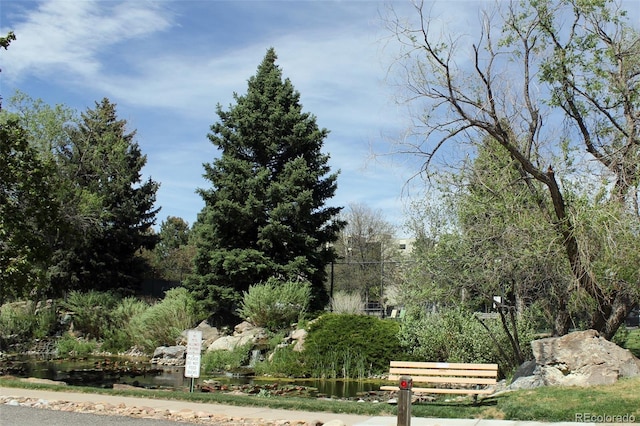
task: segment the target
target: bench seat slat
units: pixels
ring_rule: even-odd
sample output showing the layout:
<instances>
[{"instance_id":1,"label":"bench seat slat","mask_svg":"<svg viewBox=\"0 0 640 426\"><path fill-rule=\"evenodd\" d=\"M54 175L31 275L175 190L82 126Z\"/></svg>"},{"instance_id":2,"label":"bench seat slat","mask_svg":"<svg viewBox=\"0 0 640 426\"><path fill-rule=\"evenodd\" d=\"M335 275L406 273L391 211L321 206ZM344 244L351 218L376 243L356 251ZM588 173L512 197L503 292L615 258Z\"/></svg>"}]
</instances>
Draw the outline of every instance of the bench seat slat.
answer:
<instances>
[{"instance_id":1,"label":"bench seat slat","mask_svg":"<svg viewBox=\"0 0 640 426\"><path fill-rule=\"evenodd\" d=\"M445 369L403 368L393 367L389 369L390 374L401 375L419 375L440 376L438 375L447 376L462 376L485 377L496 377L496 371L484 370L449 370Z\"/></svg>"},{"instance_id":2,"label":"bench seat slat","mask_svg":"<svg viewBox=\"0 0 640 426\"><path fill-rule=\"evenodd\" d=\"M495 378L477 378L469 377L471 378L459 377L432 377L434 376L424 377L412 375L412 379L414 383L444 383L467 384L477 384L488 385L497 383ZM392 381L400 379L400 376L389 375L388 379Z\"/></svg>"},{"instance_id":3,"label":"bench seat slat","mask_svg":"<svg viewBox=\"0 0 640 426\"><path fill-rule=\"evenodd\" d=\"M402 361L390 361L390 367L424 368L429 369L436 369L440 368L449 369L476 370L498 370L498 364L483 364L461 363L424 362Z\"/></svg>"},{"instance_id":4,"label":"bench seat slat","mask_svg":"<svg viewBox=\"0 0 640 426\"><path fill-rule=\"evenodd\" d=\"M425 362L397 361L391 361L388 380L393 381L399 380L401 376L410 376L415 384L428 384L432 386L449 385L441 387L413 387L412 391L416 393L451 394L488 395L493 393L495 389L477 388L481 385L493 385L497 383L498 369L498 364L479 364L457 363ZM399 386L381 386L380 390L400 391Z\"/></svg>"},{"instance_id":5,"label":"bench seat slat","mask_svg":"<svg viewBox=\"0 0 640 426\"><path fill-rule=\"evenodd\" d=\"M434 388L412 388L412 392L417 393L452 394L490 394L495 391L491 389L456 389ZM381 386L379 389L389 391L398 391L400 387L394 386Z\"/></svg>"}]
</instances>

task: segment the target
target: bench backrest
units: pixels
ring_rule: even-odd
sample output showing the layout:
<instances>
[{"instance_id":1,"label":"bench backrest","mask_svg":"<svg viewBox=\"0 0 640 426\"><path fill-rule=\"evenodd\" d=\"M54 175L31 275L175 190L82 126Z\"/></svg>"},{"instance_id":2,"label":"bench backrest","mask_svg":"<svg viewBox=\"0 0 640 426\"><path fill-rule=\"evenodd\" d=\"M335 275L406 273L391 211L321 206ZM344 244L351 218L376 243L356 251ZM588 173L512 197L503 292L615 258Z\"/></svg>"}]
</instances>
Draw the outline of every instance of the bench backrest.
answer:
<instances>
[{"instance_id":1,"label":"bench backrest","mask_svg":"<svg viewBox=\"0 0 640 426\"><path fill-rule=\"evenodd\" d=\"M422 362L390 361L389 380L395 381L399 380L400 376L411 376L414 383L464 384L475 385L489 385L497 383L498 364L492 364L447 363L429 362Z\"/></svg>"}]
</instances>

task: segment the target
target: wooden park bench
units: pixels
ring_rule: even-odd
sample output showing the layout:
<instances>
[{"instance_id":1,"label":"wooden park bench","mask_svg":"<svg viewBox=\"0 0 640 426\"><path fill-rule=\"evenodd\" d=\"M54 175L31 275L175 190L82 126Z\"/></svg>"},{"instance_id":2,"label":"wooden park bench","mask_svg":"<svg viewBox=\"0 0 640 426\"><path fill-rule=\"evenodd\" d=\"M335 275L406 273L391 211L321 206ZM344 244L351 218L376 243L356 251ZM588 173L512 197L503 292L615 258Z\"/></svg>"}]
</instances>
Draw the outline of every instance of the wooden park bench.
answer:
<instances>
[{"instance_id":1,"label":"wooden park bench","mask_svg":"<svg viewBox=\"0 0 640 426\"><path fill-rule=\"evenodd\" d=\"M435 362L421 362L391 361L388 380L393 381L399 381L401 376L410 376L414 385L411 390L415 393L440 394L472 394L475 402L480 394L487 395L493 393L493 389L486 387L497 383L498 364L447 363ZM397 391L401 389L397 386L381 386L381 390ZM415 387L415 384L427 384L432 387Z\"/></svg>"}]
</instances>

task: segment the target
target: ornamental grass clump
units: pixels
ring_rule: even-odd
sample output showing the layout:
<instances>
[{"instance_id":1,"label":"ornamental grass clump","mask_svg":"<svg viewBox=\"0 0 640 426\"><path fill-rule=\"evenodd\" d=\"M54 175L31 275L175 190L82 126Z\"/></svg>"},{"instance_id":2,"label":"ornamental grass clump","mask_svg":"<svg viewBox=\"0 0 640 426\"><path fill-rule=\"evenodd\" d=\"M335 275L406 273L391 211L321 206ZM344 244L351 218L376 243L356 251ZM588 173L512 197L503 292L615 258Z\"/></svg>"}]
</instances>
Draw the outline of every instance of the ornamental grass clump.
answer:
<instances>
[{"instance_id":1,"label":"ornamental grass clump","mask_svg":"<svg viewBox=\"0 0 640 426\"><path fill-rule=\"evenodd\" d=\"M57 325L56 310L55 305L51 305L46 303L38 303L31 301L24 301L5 304L0 307L0 347L5 343L29 342L35 339L44 338L53 332Z\"/></svg>"},{"instance_id":2,"label":"ornamental grass clump","mask_svg":"<svg viewBox=\"0 0 640 426\"><path fill-rule=\"evenodd\" d=\"M202 358L202 362L203 370L208 373L216 373L233 371L248 365L253 344L249 343L244 345L239 345L230 350L224 350L224 349L206 352Z\"/></svg>"},{"instance_id":3,"label":"ornamental grass clump","mask_svg":"<svg viewBox=\"0 0 640 426\"><path fill-rule=\"evenodd\" d=\"M112 293L95 291L92 290L87 292L71 291L65 300L61 303L62 307L72 313L74 330L77 333L87 338L100 340L104 338L107 330L111 329L111 322L110 313L119 302L119 297Z\"/></svg>"},{"instance_id":4,"label":"ornamental grass clump","mask_svg":"<svg viewBox=\"0 0 640 426\"><path fill-rule=\"evenodd\" d=\"M131 324L137 316L143 315L150 305L143 301L133 297L127 297L119 301L119 302L110 314L111 320L111 327L105 331L101 349L108 352L117 353L125 352L137 344L137 337L131 327Z\"/></svg>"},{"instance_id":5,"label":"ornamental grass clump","mask_svg":"<svg viewBox=\"0 0 640 426\"><path fill-rule=\"evenodd\" d=\"M163 300L156 304L151 306L130 321L131 332L137 337L137 344L143 347L146 352L152 353L159 346L166 346L175 345L177 339L183 331L194 326L200 317L194 297L184 288L179 287L167 291Z\"/></svg>"},{"instance_id":6,"label":"ornamental grass clump","mask_svg":"<svg viewBox=\"0 0 640 426\"><path fill-rule=\"evenodd\" d=\"M306 313L311 295L311 285L305 281L285 281L275 278L270 278L264 283L250 286L249 290L243 293L243 299L237 313L255 326L264 327L274 332L289 328L291 324L296 322Z\"/></svg>"},{"instance_id":7,"label":"ornamental grass clump","mask_svg":"<svg viewBox=\"0 0 640 426\"><path fill-rule=\"evenodd\" d=\"M344 291L339 291L331 298L331 312L343 314L364 314L364 310L365 302L361 295L357 293L351 293Z\"/></svg>"}]
</instances>

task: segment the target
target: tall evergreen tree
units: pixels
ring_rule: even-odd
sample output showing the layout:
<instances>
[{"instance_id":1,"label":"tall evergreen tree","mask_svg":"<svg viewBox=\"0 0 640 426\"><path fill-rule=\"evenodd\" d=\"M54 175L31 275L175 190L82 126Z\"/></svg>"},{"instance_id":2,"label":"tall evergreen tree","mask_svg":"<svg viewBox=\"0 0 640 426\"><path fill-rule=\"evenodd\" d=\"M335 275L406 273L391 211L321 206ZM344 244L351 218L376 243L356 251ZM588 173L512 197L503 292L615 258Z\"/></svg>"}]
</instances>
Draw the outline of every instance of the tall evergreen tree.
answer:
<instances>
[{"instance_id":1,"label":"tall evergreen tree","mask_svg":"<svg viewBox=\"0 0 640 426\"><path fill-rule=\"evenodd\" d=\"M51 272L55 288L93 289L100 290L120 289L135 290L140 282L144 272L144 261L135 253L142 248L153 249L157 237L149 232L159 209L154 209L155 197L159 184L150 179L141 183L141 171L147 160L134 140L135 132L126 133L126 121L117 118L115 105L105 98L92 109L85 111L78 127L70 130L69 144L61 149L60 159L66 196L63 201L66 211L66 218L71 224L73 232L61 242L56 255L56 265Z\"/></svg>"},{"instance_id":2,"label":"tall evergreen tree","mask_svg":"<svg viewBox=\"0 0 640 426\"><path fill-rule=\"evenodd\" d=\"M234 315L234 304L249 287L274 276L290 279L304 279L312 284L312 309L319 309L325 306L328 300L324 267L334 256L327 243L334 241L343 224L335 218L342 208L325 206L325 202L334 195L337 188L337 173L331 174L328 164L329 156L320 152L328 131L317 126L315 116L302 111L299 95L288 78L283 80L282 71L275 63L277 58L275 51L271 48L258 68L257 74L248 80L248 92L242 96L234 94L235 104L224 110L218 104L217 111L220 121L211 126L210 140L221 152L221 156L205 166L205 178L212 183L213 188L198 190L206 203L194 227L198 249L193 274L185 284L200 299L211 314L225 318Z\"/></svg>"}]
</instances>

